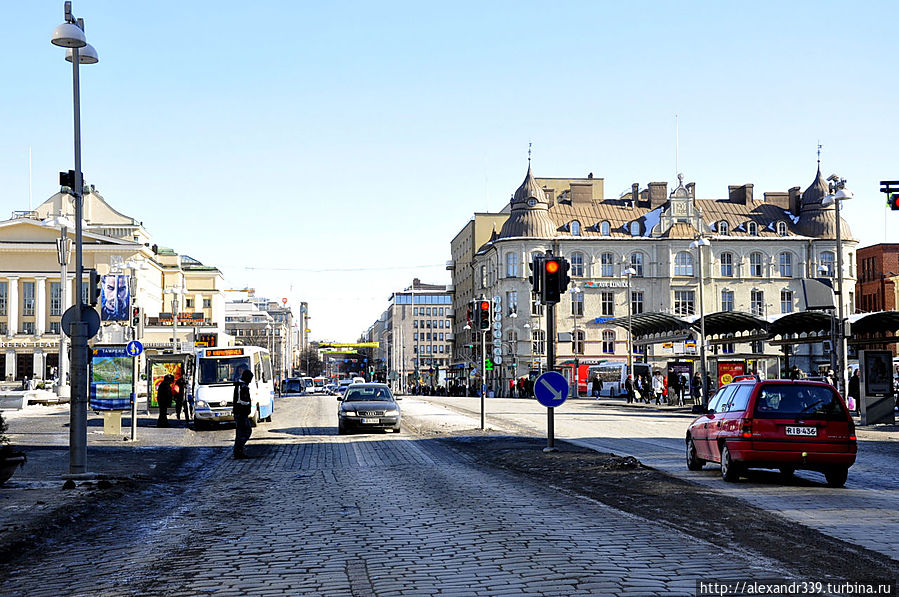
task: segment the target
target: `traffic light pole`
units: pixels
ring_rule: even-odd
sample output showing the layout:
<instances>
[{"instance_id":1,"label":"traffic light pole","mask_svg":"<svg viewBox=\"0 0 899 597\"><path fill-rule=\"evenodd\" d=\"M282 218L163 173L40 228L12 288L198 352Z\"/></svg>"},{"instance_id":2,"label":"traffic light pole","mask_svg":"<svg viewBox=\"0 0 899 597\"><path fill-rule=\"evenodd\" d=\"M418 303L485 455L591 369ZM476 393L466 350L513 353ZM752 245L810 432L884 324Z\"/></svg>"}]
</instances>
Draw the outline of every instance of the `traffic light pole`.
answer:
<instances>
[{"instance_id":1,"label":"traffic light pole","mask_svg":"<svg viewBox=\"0 0 899 597\"><path fill-rule=\"evenodd\" d=\"M487 330L481 332L481 364L482 378L480 402L480 429L485 430L485 405L486 389L487 385L486 380L486 342Z\"/></svg>"},{"instance_id":2,"label":"traffic light pole","mask_svg":"<svg viewBox=\"0 0 899 597\"><path fill-rule=\"evenodd\" d=\"M547 333L548 337L547 350L547 371L555 371L556 367L556 338L555 303L546 304L547 312ZM552 452L557 451L554 445L554 407L547 407L547 446L543 452Z\"/></svg>"}]
</instances>

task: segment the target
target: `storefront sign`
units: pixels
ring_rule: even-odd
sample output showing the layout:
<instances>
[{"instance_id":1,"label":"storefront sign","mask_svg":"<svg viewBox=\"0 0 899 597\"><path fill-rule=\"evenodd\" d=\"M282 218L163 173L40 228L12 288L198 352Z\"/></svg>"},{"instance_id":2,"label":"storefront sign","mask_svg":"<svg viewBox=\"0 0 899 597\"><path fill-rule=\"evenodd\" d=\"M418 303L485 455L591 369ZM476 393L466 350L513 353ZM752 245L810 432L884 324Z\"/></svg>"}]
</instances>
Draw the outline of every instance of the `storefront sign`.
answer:
<instances>
[{"instance_id":1,"label":"storefront sign","mask_svg":"<svg viewBox=\"0 0 899 597\"><path fill-rule=\"evenodd\" d=\"M585 282L582 285L582 287L589 288L627 288L628 285L626 281L620 281L617 280L613 281L607 281Z\"/></svg>"}]
</instances>

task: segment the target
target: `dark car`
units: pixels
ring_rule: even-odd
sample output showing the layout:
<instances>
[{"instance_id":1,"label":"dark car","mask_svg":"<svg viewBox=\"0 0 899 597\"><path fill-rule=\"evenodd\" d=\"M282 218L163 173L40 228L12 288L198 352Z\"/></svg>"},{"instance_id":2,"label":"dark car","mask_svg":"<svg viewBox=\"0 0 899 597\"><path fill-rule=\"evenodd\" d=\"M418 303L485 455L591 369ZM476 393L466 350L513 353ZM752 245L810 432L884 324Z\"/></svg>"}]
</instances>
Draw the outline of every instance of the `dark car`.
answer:
<instances>
[{"instance_id":1,"label":"dark car","mask_svg":"<svg viewBox=\"0 0 899 597\"><path fill-rule=\"evenodd\" d=\"M695 419L686 431L686 461L689 470L700 470L706 462L720 463L724 481L736 481L746 468L761 468L778 469L787 477L799 469L822 472L830 486L839 487L845 484L849 469L856 460L857 442L853 420L841 397L833 387L826 383L795 380L760 380L751 378L738 380L723 387L710 402L708 411Z\"/></svg>"},{"instance_id":2,"label":"dark car","mask_svg":"<svg viewBox=\"0 0 899 597\"><path fill-rule=\"evenodd\" d=\"M306 385L302 378L287 378L280 386L280 397L303 396L306 394Z\"/></svg>"},{"instance_id":3,"label":"dark car","mask_svg":"<svg viewBox=\"0 0 899 597\"><path fill-rule=\"evenodd\" d=\"M387 384L371 383L348 385L344 396L337 396L340 403L338 410L338 433L343 434L353 431L366 429L382 429L400 432L401 422L401 412Z\"/></svg>"}]
</instances>

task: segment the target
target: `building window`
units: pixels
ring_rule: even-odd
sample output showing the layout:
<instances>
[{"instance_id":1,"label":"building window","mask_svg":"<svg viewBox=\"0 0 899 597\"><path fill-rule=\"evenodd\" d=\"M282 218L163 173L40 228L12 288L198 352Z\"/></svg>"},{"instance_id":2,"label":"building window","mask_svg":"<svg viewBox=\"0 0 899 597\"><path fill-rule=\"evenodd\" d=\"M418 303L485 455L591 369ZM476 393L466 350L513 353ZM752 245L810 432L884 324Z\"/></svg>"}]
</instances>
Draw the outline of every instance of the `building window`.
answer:
<instances>
[{"instance_id":1,"label":"building window","mask_svg":"<svg viewBox=\"0 0 899 597\"><path fill-rule=\"evenodd\" d=\"M206 298L204 299L203 300L203 308L211 308L211 299Z\"/></svg>"},{"instance_id":2,"label":"building window","mask_svg":"<svg viewBox=\"0 0 899 597\"><path fill-rule=\"evenodd\" d=\"M487 288L487 270L485 265L480 266L480 288Z\"/></svg>"},{"instance_id":3,"label":"building window","mask_svg":"<svg viewBox=\"0 0 899 597\"><path fill-rule=\"evenodd\" d=\"M416 341L418 340L418 334L419 333L415 332L413 334L413 340Z\"/></svg>"},{"instance_id":4,"label":"building window","mask_svg":"<svg viewBox=\"0 0 899 597\"><path fill-rule=\"evenodd\" d=\"M764 298L764 292L760 290L753 290L751 293L750 310L752 315L760 317L764 316L765 307Z\"/></svg>"},{"instance_id":5,"label":"building window","mask_svg":"<svg viewBox=\"0 0 899 597\"><path fill-rule=\"evenodd\" d=\"M584 316L584 292L576 292L571 294L571 314L574 316Z\"/></svg>"},{"instance_id":6,"label":"building window","mask_svg":"<svg viewBox=\"0 0 899 597\"><path fill-rule=\"evenodd\" d=\"M758 252L754 252L750 254L750 277L762 277L763 273L762 254Z\"/></svg>"},{"instance_id":7,"label":"building window","mask_svg":"<svg viewBox=\"0 0 899 597\"><path fill-rule=\"evenodd\" d=\"M750 221L746 223L746 227L748 234L752 235L753 236L757 236L758 234L758 227L756 222Z\"/></svg>"},{"instance_id":8,"label":"building window","mask_svg":"<svg viewBox=\"0 0 899 597\"><path fill-rule=\"evenodd\" d=\"M22 322L22 332L27 335L34 335L35 330L35 326L34 322L30 321Z\"/></svg>"},{"instance_id":9,"label":"building window","mask_svg":"<svg viewBox=\"0 0 899 597\"><path fill-rule=\"evenodd\" d=\"M635 273L631 275L635 277L644 277L644 254L638 251L631 254L630 259L630 266L634 269Z\"/></svg>"},{"instance_id":10,"label":"building window","mask_svg":"<svg viewBox=\"0 0 899 597\"><path fill-rule=\"evenodd\" d=\"M584 354L585 340L585 332L581 330L575 330L572 336L572 350L573 354Z\"/></svg>"},{"instance_id":11,"label":"building window","mask_svg":"<svg viewBox=\"0 0 899 597\"><path fill-rule=\"evenodd\" d=\"M510 252L506 254L506 277L518 277L518 252Z\"/></svg>"},{"instance_id":12,"label":"building window","mask_svg":"<svg viewBox=\"0 0 899 597\"><path fill-rule=\"evenodd\" d=\"M604 316L614 316L614 293L609 291L600 292L600 313Z\"/></svg>"},{"instance_id":13,"label":"building window","mask_svg":"<svg viewBox=\"0 0 899 597\"><path fill-rule=\"evenodd\" d=\"M639 221L632 221L629 226L631 236L640 236L641 234L640 225Z\"/></svg>"},{"instance_id":14,"label":"building window","mask_svg":"<svg viewBox=\"0 0 899 597\"><path fill-rule=\"evenodd\" d=\"M610 236L610 224L608 221L604 221L600 223L599 228L601 236Z\"/></svg>"},{"instance_id":15,"label":"building window","mask_svg":"<svg viewBox=\"0 0 899 597\"><path fill-rule=\"evenodd\" d=\"M643 313L644 307L644 291L631 291L631 313L636 314Z\"/></svg>"},{"instance_id":16,"label":"building window","mask_svg":"<svg viewBox=\"0 0 899 597\"><path fill-rule=\"evenodd\" d=\"M720 254L720 273L722 277L734 277L733 262L733 253L729 252L725 252Z\"/></svg>"},{"instance_id":17,"label":"building window","mask_svg":"<svg viewBox=\"0 0 899 597\"><path fill-rule=\"evenodd\" d=\"M542 316L544 312L543 305L537 299L531 301L531 315L537 317Z\"/></svg>"},{"instance_id":18,"label":"building window","mask_svg":"<svg viewBox=\"0 0 899 597\"><path fill-rule=\"evenodd\" d=\"M792 277L792 254L788 252L781 252L779 255L779 266L780 276L783 277L788 278Z\"/></svg>"},{"instance_id":19,"label":"building window","mask_svg":"<svg viewBox=\"0 0 899 597\"><path fill-rule=\"evenodd\" d=\"M571 235L576 236L581 236L581 225L579 221L573 220L570 224L570 231Z\"/></svg>"},{"instance_id":20,"label":"building window","mask_svg":"<svg viewBox=\"0 0 899 597\"><path fill-rule=\"evenodd\" d=\"M60 316L62 311L61 290L61 284L58 282L51 282L50 287L50 316Z\"/></svg>"},{"instance_id":21,"label":"building window","mask_svg":"<svg viewBox=\"0 0 899 597\"><path fill-rule=\"evenodd\" d=\"M821 255L820 264L823 271L823 275L831 278L835 276L835 253L831 251L824 251Z\"/></svg>"},{"instance_id":22,"label":"building window","mask_svg":"<svg viewBox=\"0 0 899 597\"><path fill-rule=\"evenodd\" d=\"M675 267L674 276L693 276L693 259L690 253L683 251L676 254L675 259Z\"/></svg>"},{"instance_id":23,"label":"building window","mask_svg":"<svg viewBox=\"0 0 899 597\"><path fill-rule=\"evenodd\" d=\"M535 354L541 355L545 353L546 347L546 338L544 330L532 330L532 352Z\"/></svg>"},{"instance_id":24,"label":"building window","mask_svg":"<svg viewBox=\"0 0 899 597\"><path fill-rule=\"evenodd\" d=\"M778 221L776 225L776 230L778 235L781 236L787 236L788 232L787 231L787 227L786 223L782 221Z\"/></svg>"},{"instance_id":25,"label":"building window","mask_svg":"<svg viewBox=\"0 0 899 597\"><path fill-rule=\"evenodd\" d=\"M721 311L726 312L734 311L735 306L734 303L734 292L730 290L721 290Z\"/></svg>"},{"instance_id":26,"label":"building window","mask_svg":"<svg viewBox=\"0 0 899 597\"><path fill-rule=\"evenodd\" d=\"M607 252L601 254L600 258L601 266L601 277L614 277L614 254Z\"/></svg>"},{"instance_id":27,"label":"building window","mask_svg":"<svg viewBox=\"0 0 899 597\"><path fill-rule=\"evenodd\" d=\"M674 314L680 316L692 315L695 314L695 295L694 291L674 291Z\"/></svg>"},{"instance_id":28,"label":"building window","mask_svg":"<svg viewBox=\"0 0 899 597\"><path fill-rule=\"evenodd\" d=\"M735 352L735 344L733 343L723 343L725 344L721 344L721 349L722 353L727 354L734 354Z\"/></svg>"},{"instance_id":29,"label":"building window","mask_svg":"<svg viewBox=\"0 0 899 597\"><path fill-rule=\"evenodd\" d=\"M186 308L191 308L191 310L194 306L194 299L187 298L186 300L185 298L185 304Z\"/></svg>"},{"instance_id":30,"label":"building window","mask_svg":"<svg viewBox=\"0 0 899 597\"><path fill-rule=\"evenodd\" d=\"M729 225L727 221L723 220L718 222L717 232L721 235L729 235Z\"/></svg>"},{"instance_id":31,"label":"building window","mask_svg":"<svg viewBox=\"0 0 899 597\"><path fill-rule=\"evenodd\" d=\"M517 291L506 291L506 303L508 311L508 315L515 313L517 314L518 306L517 295Z\"/></svg>"},{"instance_id":32,"label":"building window","mask_svg":"<svg viewBox=\"0 0 899 597\"><path fill-rule=\"evenodd\" d=\"M51 321L49 324L49 333L52 334L56 334L56 335L60 334L60 322L58 321Z\"/></svg>"},{"instance_id":33,"label":"building window","mask_svg":"<svg viewBox=\"0 0 899 597\"><path fill-rule=\"evenodd\" d=\"M571 277L583 277L585 273L584 260L584 254L579 252L575 252L571 254Z\"/></svg>"},{"instance_id":34,"label":"building window","mask_svg":"<svg viewBox=\"0 0 899 597\"><path fill-rule=\"evenodd\" d=\"M614 354L615 350L615 339L616 333L612 330L603 330L602 335L602 353L607 354Z\"/></svg>"},{"instance_id":35,"label":"building window","mask_svg":"<svg viewBox=\"0 0 899 597\"><path fill-rule=\"evenodd\" d=\"M33 316L35 307L35 282L23 282L23 316Z\"/></svg>"},{"instance_id":36,"label":"building window","mask_svg":"<svg viewBox=\"0 0 899 597\"><path fill-rule=\"evenodd\" d=\"M418 320L413 320L413 329L417 329L418 327Z\"/></svg>"},{"instance_id":37,"label":"building window","mask_svg":"<svg viewBox=\"0 0 899 597\"><path fill-rule=\"evenodd\" d=\"M781 290L781 313L793 313L793 291L789 290Z\"/></svg>"},{"instance_id":38,"label":"building window","mask_svg":"<svg viewBox=\"0 0 899 597\"><path fill-rule=\"evenodd\" d=\"M8 305L8 282L0 282L0 315L5 316L7 315Z\"/></svg>"}]
</instances>

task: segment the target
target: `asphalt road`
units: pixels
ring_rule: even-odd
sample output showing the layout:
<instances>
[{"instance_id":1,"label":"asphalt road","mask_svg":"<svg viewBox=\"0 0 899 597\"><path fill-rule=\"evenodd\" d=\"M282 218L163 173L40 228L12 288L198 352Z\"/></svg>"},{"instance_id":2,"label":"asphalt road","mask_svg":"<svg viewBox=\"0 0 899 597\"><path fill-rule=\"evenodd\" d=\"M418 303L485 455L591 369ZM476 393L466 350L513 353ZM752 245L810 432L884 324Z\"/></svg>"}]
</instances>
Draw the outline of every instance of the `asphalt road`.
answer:
<instances>
[{"instance_id":1,"label":"asphalt road","mask_svg":"<svg viewBox=\"0 0 899 597\"><path fill-rule=\"evenodd\" d=\"M228 457L233 428L199 432L181 428L140 427L139 444L115 448L122 463L169 443L173 451L195 455L160 473L162 481L140 486L103 503L103 509L37 541L37 545L2 575L1 595L171 595L617 595L694 594L697 580L795 578L792 572L760 554L717 547L665 525L550 487L536 486L522 477L479 467L427 431L454 423L454 415L412 400L403 401L422 433L337 435L334 397L287 398L277 403L273 422L259 425L247 449L258 458L239 462ZM64 444L64 415L14 415L14 435L18 443ZM108 446L123 439L92 433L88 458L113 454ZM101 431L92 417L91 431Z\"/></svg>"}]
</instances>

